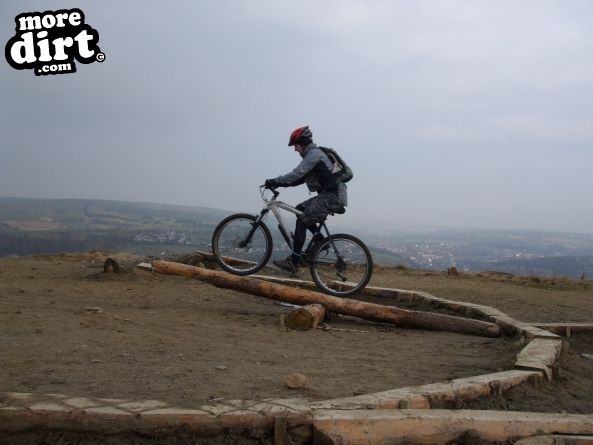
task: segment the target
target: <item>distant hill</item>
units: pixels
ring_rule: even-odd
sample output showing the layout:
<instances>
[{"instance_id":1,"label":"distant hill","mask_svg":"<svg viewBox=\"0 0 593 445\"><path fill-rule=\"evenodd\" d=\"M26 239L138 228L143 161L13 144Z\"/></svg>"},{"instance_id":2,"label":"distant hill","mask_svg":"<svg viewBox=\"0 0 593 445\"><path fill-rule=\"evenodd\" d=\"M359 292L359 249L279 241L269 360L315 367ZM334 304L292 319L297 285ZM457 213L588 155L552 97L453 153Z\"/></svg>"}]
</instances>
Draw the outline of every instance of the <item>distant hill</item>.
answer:
<instances>
[{"instance_id":1,"label":"distant hill","mask_svg":"<svg viewBox=\"0 0 593 445\"><path fill-rule=\"evenodd\" d=\"M172 246L203 246L209 239L216 224L231 212L212 208L168 205L164 204L86 199L45 199L11 198L1 197L0 202L0 256L79 251L98 248L116 249L126 248L137 250L142 246L153 246L157 244Z\"/></svg>"},{"instance_id":2,"label":"distant hill","mask_svg":"<svg viewBox=\"0 0 593 445\"><path fill-rule=\"evenodd\" d=\"M19 230L69 229L92 228L99 224L102 228L144 226L170 220L186 222L192 221L214 222L231 213L214 208L182 206L137 202L83 199L46 199L12 198L0 197L0 222L6 228L13 228Z\"/></svg>"},{"instance_id":3,"label":"distant hill","mask_svg":"<svg viewBox=\"0 0 593 445\"><path fill-rule=\"evenodd\" d=\"M379 247L371 246L369 249L373 258L374 263L379 265L386 266L404 266L408 268L417 269L423 268L417 263L408 258L385 249Z\"/></svg>"},{"instance_id":4,"label":"distant hill","mask_svg":"<svg viewBox=\"0 0 593 445\"><path fill-rule=\"evenodd\" d=\"M464 265L471 270L492 270L511 273L517 275L532 276L565 276L575 278L579 278L584 277L589 279L593 277L593 256L553 256L551 257L527 258L521 258L492 261L487 262L483 261L475 261L467 260Z\"/></svg>"},{"instance_id":5,"label":"distant hill","mask_svg":"<svg viewBox=\"0 0 593 445\"><path fill-rule=\"evenodd\" d=\"M125 250L136 253L153 254L164 250L173 251L210 250L210 241L215 225L232 212L213 208L182 206L137 202L84 199L48 199L0 198L0 256L83 251L95 249ZM519 230L454 229L410 230L390 229L388 225L375 227L371 224L349 226L330 220L328 225L333 233L344 232L358 236L368 245L377 264L386 265L403 265L410 268L434 270L444 270L453 265L462 270L475 272L495 270L520 275L538 275L579 277L593 277L593 234L581 234ZM273 222L269 226L276 241L274 255L288 254Z\"/></svg>"}]
</instances>

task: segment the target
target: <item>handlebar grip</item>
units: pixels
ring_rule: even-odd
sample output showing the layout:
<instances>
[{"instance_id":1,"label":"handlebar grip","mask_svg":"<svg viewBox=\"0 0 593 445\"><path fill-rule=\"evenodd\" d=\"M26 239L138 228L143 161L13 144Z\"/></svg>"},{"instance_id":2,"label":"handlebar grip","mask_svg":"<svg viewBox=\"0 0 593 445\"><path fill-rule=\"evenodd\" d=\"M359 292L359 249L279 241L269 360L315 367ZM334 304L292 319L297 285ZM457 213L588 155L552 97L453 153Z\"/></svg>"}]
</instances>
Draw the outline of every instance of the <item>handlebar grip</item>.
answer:
<instances>
[{"instance_id":1,"label":"handlebar grip","mask_svg":"<svg viewBox=\"0 0 593 445\"><path fill-rule=\"evenodd\" d=\"M276 187L271 187L263 185L263 186L260 187L264 187L266 189L271 191L275 197L278 197L280 193L278 192Z\"/></svg>"}]
</instances>

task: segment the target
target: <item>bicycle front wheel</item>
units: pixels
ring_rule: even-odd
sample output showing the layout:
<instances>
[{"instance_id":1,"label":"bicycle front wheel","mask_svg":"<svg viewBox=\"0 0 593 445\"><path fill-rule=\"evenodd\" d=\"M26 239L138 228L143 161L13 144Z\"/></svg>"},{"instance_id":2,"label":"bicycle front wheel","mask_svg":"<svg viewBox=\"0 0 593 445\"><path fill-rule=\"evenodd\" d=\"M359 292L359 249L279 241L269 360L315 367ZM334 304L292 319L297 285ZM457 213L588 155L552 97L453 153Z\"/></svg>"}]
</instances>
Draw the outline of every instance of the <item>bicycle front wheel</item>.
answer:
<instances>
[{"instance_id":1,"label":"bicycle front wheel","mask_svg":"<svg viewBox=\"0 0 593 445\"><path fill-rule=\"evenodd\" d=\"M312 277L319 289L328 294L343 297L349 296L360 292L368 283L372 275L373 265L371 254L365 244L355 236L344 234L334 234L318 243L313 253L310 262L310 270Z\"/></svg>"},{"instance_id":2,"label":"bicycle front wheel","mask_svg":"<svg viewBox=\"0 0 593 445\"><path fill-rule=\"evenodd\" d=\"M217 225L212 237L212 250L219 265L226 271L238 275L248 275L259 271L268 261L272 252L272 237L266 225L261 222L257 223L255 216L247 214L235 214L226 218Z\"/></svg>"}]
</instances>

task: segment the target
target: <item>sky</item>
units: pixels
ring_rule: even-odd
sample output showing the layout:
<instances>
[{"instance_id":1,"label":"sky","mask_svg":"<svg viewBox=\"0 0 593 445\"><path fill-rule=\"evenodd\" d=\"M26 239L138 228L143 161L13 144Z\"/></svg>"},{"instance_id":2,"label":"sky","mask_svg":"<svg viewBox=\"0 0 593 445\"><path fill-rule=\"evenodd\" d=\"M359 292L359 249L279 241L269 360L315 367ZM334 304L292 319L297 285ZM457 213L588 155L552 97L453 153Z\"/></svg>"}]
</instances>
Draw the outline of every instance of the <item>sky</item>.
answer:
<instances>
[{"instance_id":1,"label":"sky","mask_svg":"<svg viewBox=\"0 0 593 445\"><path fill-rule=\"evenodd\" d=\"M350 183L348 212L340 217L342 222L394 226L436 226L593 232L593 3L588 0L422 0L248 0L110 1L92 2L11 0L0 3L0 38L4 44L15 35L15 15L25 12L81 8L89 25L99 32L99 45L106 58L103 63L77 64L77 73L38 77L30 70L14 70L4 58L0 65L0 196L107 199L210 207L255 213L262 207L258 186L265 180L291 171L301 159L287 144L292 129L309 124L317 144L336 148L355 173ZM304 186L282 191L281 199L294 204L311 197Z\"/></svg>"}]
</instances>

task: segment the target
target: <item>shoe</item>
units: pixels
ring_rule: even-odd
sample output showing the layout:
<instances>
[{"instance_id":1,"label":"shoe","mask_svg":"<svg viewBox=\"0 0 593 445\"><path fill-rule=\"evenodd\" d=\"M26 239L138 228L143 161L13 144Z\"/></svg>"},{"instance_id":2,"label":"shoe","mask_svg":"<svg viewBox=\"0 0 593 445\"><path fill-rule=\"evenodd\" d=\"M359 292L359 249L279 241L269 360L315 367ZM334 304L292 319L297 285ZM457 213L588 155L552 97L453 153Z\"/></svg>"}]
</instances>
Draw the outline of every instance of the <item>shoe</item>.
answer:
<instances>
[{"instance_id":1,"label":"shoe","mask_svg":"<svg viewBox=\"0 0 593 445\"><path fill-rule=\"evenodd\" d=\"M273 263L275 265L279 268L286 271L294 273L298 272L298 265L294 264L290 256L287 259L283 260L274 260Z\"/></svg>"},{"instance_id":2,"label":"shoe","mask_svg":"<svg viewBox=\"0 0 593 445\"><path fill-rule=\"evenodd\" d=\"M299 268L306 268L309 266L309 262L308 257L306 253L304 253L301 258L299 262Z\"/></svg>"}]
</instances>

